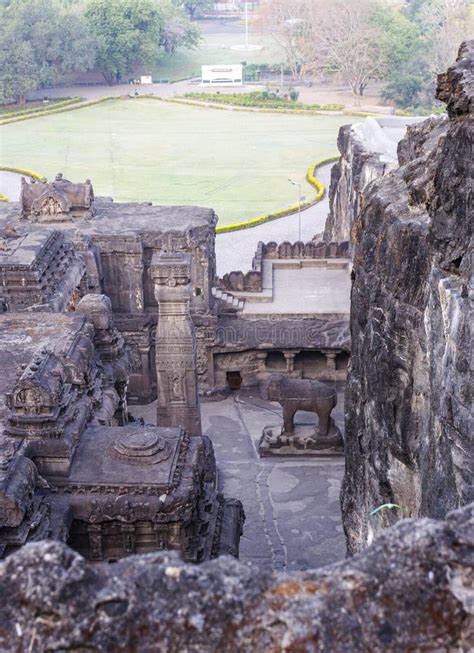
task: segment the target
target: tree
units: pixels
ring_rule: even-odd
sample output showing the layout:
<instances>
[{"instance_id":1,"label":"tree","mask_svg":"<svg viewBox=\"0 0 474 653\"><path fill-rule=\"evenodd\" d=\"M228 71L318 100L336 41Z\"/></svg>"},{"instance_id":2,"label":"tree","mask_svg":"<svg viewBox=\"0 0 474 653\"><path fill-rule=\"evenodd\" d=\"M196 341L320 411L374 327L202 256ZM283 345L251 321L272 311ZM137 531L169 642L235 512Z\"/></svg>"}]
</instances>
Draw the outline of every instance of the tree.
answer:
<instances>
[{"instance_id":1,"label":"tree","mask_svg":"<svg viewBox=\"0 0 474 653\"><path fill-rule=\"evenodd\" d=\"M126 74L131 74L137 65L151 65L159 59L160 53L159 43L162 24L158 8L152 0L92 0L87 8L85 15L91 31L97 40L96 65L101 72L108 84L119 83Z\"/></svg>"},{"instance_id":2,"label":"tree","mask_svg":"<svg viewBox=\"0 0 474 653\"><path fill-rule=\"evenodd\" d=\"M214 4L214 0L175 0L176 6L180 7L187 13L191 20L195 20L199 16L203 14L208 10L212 9Z\"/></svg>"},{"instance_id":3,"label":"tree","mask_svg":"<svg viewBox=\"0 0 474 653\"><path fill-rule=\"evenodd\" d=\"M60 75L73 70L85 70L92 67L94 59L94 41L90 36L82 18L73 11L69 11L57 0L12 0L8 6L0 9L0 94L3 99L15 99L18 103L23 104L29 92L42 86L56 84Z\"/></svg>"},{"instance_id":4,"label":"tree","mask_svg":"<svg viewBox=\"0 0 474 653\"><path fill-rule=\"evenodd\" d=\"M379 5L374 15L374 20L380 31L379 44L381 55L381 75L386 84L382 93L385 100L390 100L403 107L414 106L419 103L429 81L427 68L423 54L423 44L419 25L397 10Z\"/></svg>"},{"instance_id":5,"label":"tree","mask_svg":"<svg viewBox=\"0 0 474 653\"><path fill-rule=\"evenodd\" d=\"M178 7L170 0L161 0L158 4L158 10L160 14L161 22L159 45L168 54L174 54L178 48L193 48L197 46L201 38L201 34L199 30L184 14L182 9Z\"/></svg>"},{"instance_id":6,"label":"tree","mask_svg":"<svg viewBox=\"0 0 474 653\"><path fill-rule=\"evenodd\" d=\"M371 0L335 0L316 11L308 13L308 20L311 20L315 64L320 65L328 72L336 75L349 85L354 95L355 103L359 105L359 98L371 80L380 78L383 70L382 52L380 45L381 30L375 21L376 3Z\"/></svg>"},{"instance_id":7,"label":"tree","mask_svg":"<svg viewBox=\"0 0 474 653\"><path fill-rule=\"evenodd\" d=\"M428 0L421 8L417 18L422 23L427 59L434 80L437 73L443 72L456 57L457 51L461 42L474 34L474 16L470 0Z\"/></svg>"},{"instance_id":8,"label":"tree","mask_svg":"<svg viewBox=\"0 0 474 653\"><path fill-rule=\"evenodd\" d=\"M412 104L424 104L432 106L435 101L435 84L436 74L445 70L456 56L460 43L474 34L474 15L470 0L411 0L407 12L419 31L417 42L418 46L409 59L405 77L409 81L415 77L421 80L421 87ZM401 104L406 103L406 97L397 98L396 88L400 89L400 80L392 79L387 88L387 97L391 97Z\"/></svg>"},{"instance_id":9,"label":"tree","mask_svg":"<svg viewBox=\"0 0 474 653\"><path fill-rule=\"evenodd\" d=\"M307 0L262 0L258 15L258 22L262 31L268 34L283 52L285 63L292 75L293 79L298 79L302 70L313 60L312 36L311 31L313 22L307 18L311 15L311 9L315 10L316 6Z\"/></svg>"}]
</instances>

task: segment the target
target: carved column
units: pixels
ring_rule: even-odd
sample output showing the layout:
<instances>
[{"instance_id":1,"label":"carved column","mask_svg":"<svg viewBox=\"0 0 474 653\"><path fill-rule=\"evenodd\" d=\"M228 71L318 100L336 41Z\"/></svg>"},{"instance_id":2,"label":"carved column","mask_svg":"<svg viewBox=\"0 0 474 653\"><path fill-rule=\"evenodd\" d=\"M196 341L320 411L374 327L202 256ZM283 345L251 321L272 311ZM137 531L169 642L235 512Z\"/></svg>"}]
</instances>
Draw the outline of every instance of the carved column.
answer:
<instances>
[{"instance_id":1,"label":"carved column","mask_svg":"<svg viewBox=\"0 0 474 653\"><path fill-rule=\"evenodd\" d=\"M128 555L135 553L135 528L134 524L121 524L122 539L124 551Z\"/></svg>"},{"instance_id":2,"label":"carved column","mask_svg":"<svg viewBox=\"0 0 474 653\"><path fill-rule=\"evenodd\" d=\"M88 524L87 528L89 539L89 543L90 559L96 561L103 560L103 549L102 524Z\"/></svg>"},{"instance_id":3,"label":"carved column","mask_svg":"<svg viewBox=\"0 0 474 653\"><path fill-rule=\"evenodd\" d=\"M334 374L336 371L336 357L338 352L337 352L333 350L323 350L324 355L325 353L326 359L326 367L327 371L331 374Z\"/></svg>"},{"instance_id":4,"label":"carved column","mask_svg":"<svg viewBox=\"0 0 474 653\"><path fill-rule=\"evenodd\" d=\"M296 355L296 352L290 351L283 351L284 356L286 361L286 373L290 375L290 374L294 372L294 359Z\"/></svg>"},{"instance_id":5,"label":"carved column","mask_svg":"<svg viewBox=\"0 0 474 653\"><path fill-rule=\"evenodd\" d=\"M198 392L195 336L189 308L191 292L190 275L190 267L191 259L189 254L180 252L155 254L152 260L151 271L155 286L155 294L158 304L158 319L156 345L157 395L157 425L165 427L183 427L190 436L201 435L201 423Z\"/></svg>"},{"instance_id":6,"label":"carved column","mask_svg":"<svg viewBox=\"0 0 474 653\"><path fill-rule=\"evenodd\" d=\"M266 360L269 352L257 351L256 355L257 359L257 373L259 374L263 374L267 372L266 365Z\"/></svg>"}]
</instances>

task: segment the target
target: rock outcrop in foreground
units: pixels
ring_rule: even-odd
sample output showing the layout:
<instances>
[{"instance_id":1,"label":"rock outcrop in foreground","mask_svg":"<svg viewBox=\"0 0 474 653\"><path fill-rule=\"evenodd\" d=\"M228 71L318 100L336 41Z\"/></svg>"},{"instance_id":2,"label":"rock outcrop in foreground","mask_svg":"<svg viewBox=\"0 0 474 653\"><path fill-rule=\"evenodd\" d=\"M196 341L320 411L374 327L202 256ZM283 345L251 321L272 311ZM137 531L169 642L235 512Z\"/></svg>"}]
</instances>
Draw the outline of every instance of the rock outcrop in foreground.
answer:
<instances>
[{"instance_id":1,"label":"rock outcrop in foreground","mask_svg":"<svg viewBox=\"0 0 474 653\"><path fill-rule=\"evenodd\" d=\"M447 512L473 500L474 463L472 393L472 292L473 256L472 227L474 215L473 189L474 157L474 40L462 45L456 64L439 77L438 98L447 103L448 117L432 118L411 128L399 146L400 168L372 183L364 193L362 207L353 225L353 283L351 301L352 360L346 395L346 472L342 495L343 519L351 553L366 547L376 532L402 516L443 518ZM371 512L384 503L397 503L399 508Z\"/></svg>"},{"instance_id":2,"label":"rock outcrop in foreground","mask_svg":"<svg viewBox=\"0 0 474 653\"><path fill-rule=\"evenodd\" d=\"M315 571L289 575L266 575L229 557L195 566L183 563L174 552L132 556L114 564L90 563L61 543L45 542L27 545L0 563L0 651L78 651L195 653L261 653L269 651L352 653L405 653L409 651L469 651L474 644L474 552L474 504L442 520L405 520L384 532L367 551L345 562Z\"/></svg>"}]
</instances>

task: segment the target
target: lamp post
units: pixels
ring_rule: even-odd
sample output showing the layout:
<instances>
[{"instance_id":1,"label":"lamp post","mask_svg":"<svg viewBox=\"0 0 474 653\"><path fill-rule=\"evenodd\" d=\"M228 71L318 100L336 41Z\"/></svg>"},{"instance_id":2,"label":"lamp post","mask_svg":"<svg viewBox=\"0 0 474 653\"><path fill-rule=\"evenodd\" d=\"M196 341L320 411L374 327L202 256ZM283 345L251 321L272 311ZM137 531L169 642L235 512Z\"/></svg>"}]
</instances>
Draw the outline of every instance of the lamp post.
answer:
<instances>
[{"instance_id":1,"label":"lamp post","mask_svg":"<svg viewBox=\"0 0 474 653\"><path fill-rule=\"evenodd\" d=\"M301 241L301 202L302 198L301 191L301 184L291 179L287 180L293 185L298 187L298 240Z\"/></svg>"},{"instance_id":2,"label":"lamp post","mask_svg":"<svg viewBox=\"0 0 474 653\"><path fill-rule=\"evenodd\" d=\"M245 42L246 49L248 49L249 42L248 41L248 2L245 2L245 27L246 31Z\"/></svg>"}]
</instances>

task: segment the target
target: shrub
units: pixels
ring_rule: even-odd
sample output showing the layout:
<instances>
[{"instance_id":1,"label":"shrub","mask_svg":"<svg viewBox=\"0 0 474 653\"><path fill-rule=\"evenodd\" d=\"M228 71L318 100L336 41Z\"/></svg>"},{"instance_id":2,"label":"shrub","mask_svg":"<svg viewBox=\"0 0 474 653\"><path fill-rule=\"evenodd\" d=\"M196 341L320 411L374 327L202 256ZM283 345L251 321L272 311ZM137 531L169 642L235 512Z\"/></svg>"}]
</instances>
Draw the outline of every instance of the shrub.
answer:
<instances>
[{"instance_id":1,"label":"shrub","mask_svg":"<svg viewBox=\"0 0 474 653\"><path fill-rule=\"evenodd\" d=\"M0 125L3 125L45 116L79 109L88 107L111 100L119 100L119 97L111 96L107 96L98 99L66 106L51 109L37 113L30 113L26 115L14 117L6 120L0 120Z\"/></svg>"},{"instance_id":2,"label":"shrub","mask_svg":"<svg viewBox=\"0 0 474 653\"><path fill-rule=\"evenodd\" d=\"M314 175L317 168L328 163L336 161L340 157L332 157L320 160L314 165L309 168L306 178L311 185L316 188L316 194L315 198L293 206L274 212L264 216L260 216L246 221L216 227L216 233L223 233L240 230L253 227L275 219L296 213L301 209L305 209L320 201L324 197L325 191L325 187Z\"/></svg>"},{"instance_id":3,"label":"shrub","mask_svg":"<svg viewBox=\"0 0 474 653\"><path fill-rule=\"evenodd\" d=\"M10 166L0 166L0 171L14 172L15 173L30 177L38 181L45 182L47 181L46 178L38 173L28 169L19 168Z\"/></svg>"},{"instance_id":4,"label":"shrub","mask_svg":"<svg viewBox=\"0 0 474 653\"><path fill-rule=\"evenodd\" d=\"M79 102L83 99L79 97L75 97L60 101L54 102L50 104L32 108L28 109L28 108L16 111L5 113L0 113L0 120L2 120L18 116L28 115L32 114L45 113L51 110L66 106Z\"/></svg>"},{"instance_id":5,"label":"shrub","mask_svg":"<svg viewBox=\"0 0 474 653\"><path fill-rule=\"evenodd\" d=\"M276 110L296 112L302 113L306 112L331 111L343 111L344 105L335 104L329 105L321 105L315 104L309 105L297 102L298 92L294 90L296 94L295 101L288 96L283 97L268 89L263 91L255 91L248 93L223 93L217 94L202 92L185 94L182 98L174 98L178 101L184 99L217 105L219 104L240 107L259 108L267 110Z\"/></svg>"}]
</instances>

